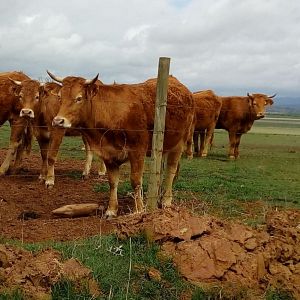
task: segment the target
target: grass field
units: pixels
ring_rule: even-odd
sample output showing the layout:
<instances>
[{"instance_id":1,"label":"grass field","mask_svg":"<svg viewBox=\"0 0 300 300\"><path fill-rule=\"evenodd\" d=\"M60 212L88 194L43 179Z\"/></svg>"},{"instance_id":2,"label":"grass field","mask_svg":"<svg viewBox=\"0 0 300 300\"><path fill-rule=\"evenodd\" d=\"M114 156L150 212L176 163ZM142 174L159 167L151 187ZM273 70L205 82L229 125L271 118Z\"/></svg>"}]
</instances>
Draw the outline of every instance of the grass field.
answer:
<instances>
[{"instance_id":1,"label":"grass field","mask_svg":"<svg viewBox=\"0 0 300 300\"><path fill-rule=\"evenodd\" d=\"M264 212L269 206L300 207L300 137L298 133L300 129L298 121L284 121L287 119L273 119L269 120L256 122L254 127L249 133L242 136L240 151L241 158L235 161L227 160L228 136L224 130L217 130L215 134L214 146L206 159L195 158L190 161L184 158L181 161L181 169L179 177L174 186L175 203L190 207L199 212L203 211L220 215L224 217L237 217L251 224L263 221ZM82 142L80 138L66 137L60 150L60 158L84 159L84 151L81 150ZM127 163L122 169L122 182L119 188L119 194L125 194L131 191L129 180L129 167ZM9 126L5 125L0 130L0 147L8 147ZM96 184L93 190L108 193L109 188L108 184ZM255 214L246 214L250 203L256 209L261 209ZM144 179L144 190L147 191L147 183L149 175L146 168ZM35 142L33 149L38 152L38 148ZM78 177L82 176L78 173Z\"/></svg>"},{"instance_id":2,"label":"grass field","mask_svg":"<svg viewBox=\"0 0 300 300\"><path fill-rule=\"evenodd\" d=\"M300 141L298 125L284 124L273 120L268 123L257 123L251 132L242 137L240 151L241 159L234 161L228 161L227 156L228 135L223 131L217 131L215 135L214 146L208 157L204 159L196 158L192 160L182 159L179 177L174 186L174 200L177 205L187 206L197 213L211 213L227 218L238 218L248 224L255 226L263 222L266 211L269 207L279 206L287 208L293 207L300 208ZM126 299L129 263L130 259L133 266L130 288L127 295L129 299L177 299L188 291L193 295L192 299L218 299L218 292L207 294L200 289L196 289L181 279L171 261L162 262L156 257L160 247L156 245L148 245L147 241L142 237L121 241L113 236L91 238L83 241L60 243L25 245L27 249L34 251L49 246L62 251L66 257L76 257L88 266L92 268L94 276L99 282L104 295L102 299ZM84 152L80 150L82 143L80 138L72 138L66 137L61 148L60 157L69 157L79 159L84 159ZM53 288L53 299L92 299L86 294L77 294L73 287L66 283L62 283ZM144 276L149 266L155 267L162 272L163 280L159 282L155 282ZM124 166L122 175L124 182L120 185L119 193L124 194L131 190L128 179L128 166ZM4 125L0 130L0 147L7 147L8 143L9 127ZM108 248L121 245L125 248L124 256L115 256L108 252ZM266 295L266 299L292 299L278 292L270 292ZM94 190L101 192L108 193L108 185L94 185ZM0 299L12 299L10 296L0 295ZM147 175L146 173L144 186L146 191ZM17 293L13 299L22 299ZM37 151L36 144L33 151ZM242 299L241 296L234 299Z\"/></svg>"}]
</instances>

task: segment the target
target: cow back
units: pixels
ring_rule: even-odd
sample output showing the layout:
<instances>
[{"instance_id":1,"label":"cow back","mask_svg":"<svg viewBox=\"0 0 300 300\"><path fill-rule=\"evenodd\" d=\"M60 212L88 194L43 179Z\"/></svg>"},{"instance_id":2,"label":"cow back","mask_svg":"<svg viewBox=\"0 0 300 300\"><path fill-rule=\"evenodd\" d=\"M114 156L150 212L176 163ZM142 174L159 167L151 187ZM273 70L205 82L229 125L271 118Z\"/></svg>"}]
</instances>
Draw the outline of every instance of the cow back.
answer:
<instances>
[{"instance_id":1,"label":"cow back","mask_svg":"<svg viewBox=\"0 0 300 300\"><path fill-rule=\"evenodd\" d=\"M209 90L201 91L192 94L195 102L195 117L194 121L196 130L200 130L205 129L216 123L220 113L222 101L213 91Z\"/></svg>"},{"instance_id":2,"label":"cow back","mask_svg":"<svg viewBox=\"0 0 300 300\"><path fill-rule=\"evenodd\" d=\"M157 79L150 79L143 83L127 85L106 85L100 86L97 95L92 101L92 107L91 111L94 112L94 127L103 128L103 133L109 129L122 129L123 133L117 133L112 137L110 142L116 141L117 139L126 137L126 142L132 144L132 147L138 147L139 144L144 143L150 152L154 123L154 114L156 95ZM186 142L193 118L194 110L194 100L190 91L174 77L170 76L168 86L166 119L165 128L164 151L168 151L177 146L180 140ZM147 139L143 134L147 133ZM91 118L91 115L85 117Z\"/></svg>"}]
</instances>

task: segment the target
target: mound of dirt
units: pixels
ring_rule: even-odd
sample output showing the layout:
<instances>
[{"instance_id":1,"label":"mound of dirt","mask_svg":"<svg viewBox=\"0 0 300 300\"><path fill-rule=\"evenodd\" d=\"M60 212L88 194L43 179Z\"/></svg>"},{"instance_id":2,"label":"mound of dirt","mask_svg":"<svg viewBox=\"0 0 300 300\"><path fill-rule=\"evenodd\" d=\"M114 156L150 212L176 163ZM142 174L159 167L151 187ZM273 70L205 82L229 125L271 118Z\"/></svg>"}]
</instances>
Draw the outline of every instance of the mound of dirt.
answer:
<instances>
[{"instance_id":1,"label":"mound of dirt","mask_svg":"<svg viewBox=\"0 0 300 300\"><path fill-rule=\"evenodd\" d=\"M51 299L51 287L58 282L65 280L72 281L77 289L87 288L91 295L96 296L94 297L101 295L96 281L92 277L91 270L83 266L75 259L70 259L64 262L62 262L61 254L57 251L48 249L34 254L28 251L5 245L0 245L0 293L5 293L9 294L16 289L20 289L23 293L26 299Z\"/></svg>"},{"instance_id":2,"label":"mound of dirt","mask_svg":"<svg viewBox=\"0 0 300 300\"><path fill-rule=\"evenodd\" d=\"M300 299L300 211L272 211L266 218L266 225L258 231L239 223L222 221L210 216L194 216L186 210L180 209L169 209L142 216L131 216L118 220L117 228L120 236L128 236L143 230L149 241L161 242L164 255L172 257L181 274L190 281L197 284L209 283L220 284L233 283L240 286L255 289L261 294L270 286L286 290L292 293L296 299Z\"/></svg>"}]
</instances>

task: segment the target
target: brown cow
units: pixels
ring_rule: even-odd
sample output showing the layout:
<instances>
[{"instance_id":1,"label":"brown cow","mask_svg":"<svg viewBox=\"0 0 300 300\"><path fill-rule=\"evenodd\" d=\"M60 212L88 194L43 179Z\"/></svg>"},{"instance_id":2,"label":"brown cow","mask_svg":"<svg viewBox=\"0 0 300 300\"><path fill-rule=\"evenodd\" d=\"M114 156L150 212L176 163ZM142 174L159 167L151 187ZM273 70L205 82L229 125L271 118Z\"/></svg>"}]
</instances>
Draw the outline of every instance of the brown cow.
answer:
<instances>
[{"instance_id":1,"label":"brown cow","mask_svg":"<svg viewBox=\"0 0 300 300\"><path fill-rule=\"evenodd\" d=\"M20 98L20 103L21 108L20 113L20 117L25 118L30 121L33 129L33 133L39 144L42 160L42 167L39 179L45 181L48 176L52 178L51 186L54 186L54 162L48 167L48 156L49 144L56 161L58 149L64 135L75 136L81 135L78 130L66 130L58 127L53 128L51 124L59 109L60 103L57 96L61 86L55 82L43 84L35 80L25 80L21 82L19 81L13 80L16 91ZM83 137L86 150L86 162L83 174L84 179L89 176L93 155L87 142ZM105 174L105 167L102 162L99 174Z\"/></svg>"},{"instance_id":2,"label":"brown cow","mask_svg":"<svg viewBox=\"0 0 300 300\"><path fill-rule=\"evenodd\" d=\"M274 104L272 98L276 96L276 94L269 96L262 94L249 94L248 92L247 97L232 96L226 97L220 97L222 101L222 106L216 128L220 129L224 129L228 131L229 137L229 159L237 159L239 156L239 147L240 141L242 134L247 133L251 128L255 120L259 119L264 118L265 114L265 106Z\"/></svg>"},{"instance_id":3,"label":"brown cow","mask_svg":"<svg viewBox=\"0 0 300 300\"><path fill-rule=\"evenodd\" d=\"M208 152L208 147L212 138L213 133L220 113L222 102L219 98L212 90L206 90L193 93L195 104L195 108L193 136L194 146L195 151L199 157L206 157ZM199 145L199 134L200 136L200 148Z\"/></svg>"},{"instance_id":4,"label":"brown cow","mask_svg":"<svg viewBox=\"0 0 300 300\"><path fill-rule=\"evenodd\" d=\"M19 167L24 150L30 151L31 147L32 132L28 126L27 121L20 118L19 116L20 108L19 104L19 100L16 96L13 89L14 88L13 84L9 78L21 81L23 80L30 79L28 76L21 72L6 72L4 73L0 73L0 108L1 106L0 115L0 127L7 121L9 121L11 128L9 148L8 149L5 160L3 162L0 168L0 175L4 175L10 170L14 169L15 170Z\"/></svg>"},{"instance_id":5,"label":"brown cow","mask_svg":"<svg viewBox=\"0 0 300 300\"><path fill-rule=\"evenodd\" d=\"M77 127L85 128L82 132L88 140L91 146L104 160L107 170L110 188L110 194L109 205L105 215L109 217L116 216L118 209L117 190L119 179L119 168L124 162L129 161L131 166L131 184L134 191L135 207L135 212L140 212L144 209L142 191L142 180L145 156L151 153L152 132L154 125L154 109L156 94L156 79L151 79L141 84L105 85L98 86L94 84L98 76L91 80L75 77L58 78L48 72L52 79L62 83L61 96L62 104L58 114L53 120L53 124L64 128ZM167 163L166 176L164 184L164 194L162 200L162 206L170 206L172 199L172 183L177 170L178 163L185 146L192 125L194 110L194 101L191 92L175 78L169 76L168 99L166 118L166 128L164 142L164 152Z\"/></svg>"}]
</instances>

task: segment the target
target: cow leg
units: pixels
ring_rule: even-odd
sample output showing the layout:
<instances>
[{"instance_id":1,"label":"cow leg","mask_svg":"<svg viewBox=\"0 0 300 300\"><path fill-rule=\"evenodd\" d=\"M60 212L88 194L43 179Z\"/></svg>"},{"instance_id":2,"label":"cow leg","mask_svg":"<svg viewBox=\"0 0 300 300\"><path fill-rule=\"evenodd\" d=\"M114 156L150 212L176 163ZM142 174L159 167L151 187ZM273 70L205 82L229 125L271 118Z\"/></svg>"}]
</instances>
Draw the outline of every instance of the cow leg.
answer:
<instances>
[{"instance_id":1,"label":"cow leg","mask_svg":"<svg viewBox=\"0 0 300 300\"><path fill-rule=\"evenodd\" d=\"M48 167L47 174L45 182L45 186L48 188L52 188L54 185L55 176L54 173L54 165L57 159L57 155L58 153L59 147L65 134L65 130L60 128L58 129L54 129L50 134L50 139L48 151Z\"/></svg>"},{"instance_id":2,"label":"cow leg","mask_svg":"<svg viewBox=\"0 0 300 300\"><path fill-rule=\"evenodd\" d=\"M28 124L26 124L26 126L23 131L20 145L18 146L16 155L15 162L13 168L14 168L14 172L20 169L21 164L24 153L26 151L27 154L29 154L31 150L33 134L33 130L31 126Z\"/></svg>"},{"instance_id":3,"label":"cow leg","mask_svg":"<svg viewBox=\"0 0 300 300\"><path fill-rule=\"evenodd\" d=\"M189 131L189 132L187 140L186 154L188 159L193 159L193 146L194 130L194 126L192 126Z\"/></svg>"},{"instance_id":4,"label":"cow leg","mask_svg":"<svg viewBox=\"0 0 300 300\"><path fill-rule=\"evenodd\" d=\"M134 211L135 213L139 213L144 211L143 197L142 190L142 180L144 168L144 157L142 156L137 156L136 153L132 154L133 153L129 153L129 157L131 168L131 173L130 177L131 181L131 185L134 191L134 195L135 207Z\"/></svg>"},{"instance_id":5,"label":"cow leg","mask_svg":"<svg viewBox=\"0 0 300 300\"><path fill-rule=\"evenodd\" d=\"M236 133L234 132L229 132L229 159L235 159L235 154L234 156L236 141Z\"/></svg>"},{"instance_id":6,"label":"cow leg","mask_svg":"<svg viewBox=\"0 0 300 300\"><path fill-rule=\"evenodd\" d=\"M167 161L166 172L164 183L164 194L162 200L162 206L163 208L171 206L172 200L172 187L174 179L178 171L178 165L182 152L182 146L180 146L180 149L174 149L168 153L167 157Z\"/></svg>"},{"instance_id":7,"label":"cow leg","mask_svg":"<svg viewBox=\"0 0 300 300\"><path fill-rule=\"evenodd\" d=\"M11 122L10 120L11 127L10 142L8 150L5 159L2 164L0 168L0 175L5 175L9 169L15 162L17 154L18 147L22 147L20 149L21 152L24 149L21 144L22 142L22 136L26 127L23 120L12 120ZM19 157L20 159L20 154Z\"/></svg>"},{"instance_id":8,"label":"cow leg","mask_svg":"<svg viewBox=\"0 0 300 300\"><path fill-rule=\"evenodd\" d=\"M193 137L194 147L194 152L195 152L198 157L199 155L200 150L199 143L199 131L194 131Z\"/></svg>"},{"instance_id":9,"label":"cow leg","mask_svg":"<svg viewBox=\"0 0 300 300\"><path fill-rule=\"evenodd\" d=\"M82 136L82 140L83 140L85 147L86 155L85 166L82 175L83 178L86 179L89 177L91 167L93 158L93 151L92 153L91 148L88 142L84 136Z\"/></svg>"},{"instance_id":10,"label":"cow leg","mask_svg":"<svg viewBox=\"0 0 300 300\"><path fill-rule=\"evenodd\" d=\"M206 134L205 130L201 130L200 133L200 150L198 154L199 157L203 157L204 156L203 154L205 146L205 142Z\"/></svg>"},{"instance_id":11,"label":"cow leg","mask_svg":"<svg viewBox=\"0 0 300 300\"><path fill-rule=\"evenodd\" d=\"M117 216L118 209L118 205L117 192L119 181L119 166L115 164L106 162L105 164L106 164L108 179L110 187L110 195L108 208L105 213L105 217L107 218L111 218Z\"/></svg>"},{"instance_id":12,"label":"cow leg","mask_svg":"<svg viewBox=\"0 0 300 300\"><path fill-rule=\"evenodd\" d=\"M41 171L39 176L39 180L44 182L46 180L48 165L48 155L49 139L44 136L42 132L36 137L40 148L40 151L42 160L42 164ZM49 134L47 131L45 134Z\"/></svg>"},{"instance_id":13,"label":"cow leg","mask_svg":"<svg viewBox=\"0 0 300 300\"><path fill-rule=\"evenodd\" d=\"M15 172L19 169L20 169L21 164L24 152L25 152L25 148L26 148L24 144L23 145L23 141L21 141L21 142L17 149L15 160L15 162L13 166L14 172ZM10 167L12 167L11 165Z\"/></svg>"},{"instance_id":14,"label":"cow leg","mask_svg":"<svg viewBox=\"0 0 300 300\"><path fill-rule=\"evenodd\" d=\"M210 145L213 135L214 129L214 127L210 128L208 128L206 132L206 136L204 145L204 149L202 155L202 157L206 157L208 153L208 149Z\"/></svg>"},{"instance_id":15,"label":"cow leg","mask_svg":"<svg viewBox=\"0 0 300 300\"><path fill-rule=\"evenodd\" d=\"M213 146L214 132L214 130L211 135L210 139L208 143L209 143L209 149L211 152L211 150Z\"/></svg>"},{"instance_id":16,"label":"cow leg","mask_svg":"<svg viewBox=\"0 0 300 300\"><path fill-rule=\"evenodd\" d=\"M98 158L100 159L98 165L98 175L101 176L106 174L106 167L104 161L103 162L102 158Z\"/></svg>"},{"instance_id":17,"label":"cow leg","mask_svg":"<svg viewBox=\"0 0 300 300\"><path fill-rule=\"evenodd\" d=\"M239 158L239 148L241 137L243 135L239 134L236 134L236 141L235 145L234 154L235 159Z\"/></svg>"}]
</instances>

